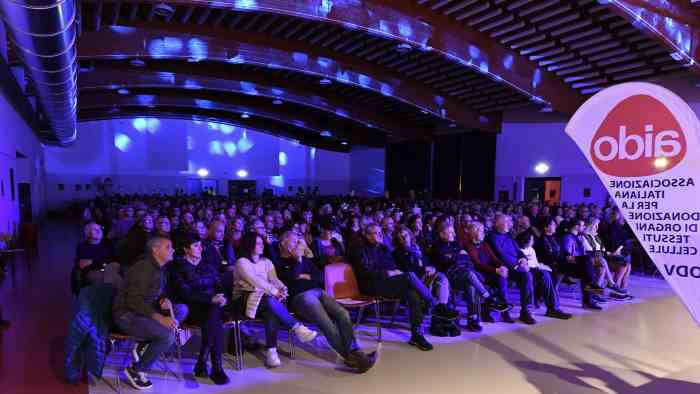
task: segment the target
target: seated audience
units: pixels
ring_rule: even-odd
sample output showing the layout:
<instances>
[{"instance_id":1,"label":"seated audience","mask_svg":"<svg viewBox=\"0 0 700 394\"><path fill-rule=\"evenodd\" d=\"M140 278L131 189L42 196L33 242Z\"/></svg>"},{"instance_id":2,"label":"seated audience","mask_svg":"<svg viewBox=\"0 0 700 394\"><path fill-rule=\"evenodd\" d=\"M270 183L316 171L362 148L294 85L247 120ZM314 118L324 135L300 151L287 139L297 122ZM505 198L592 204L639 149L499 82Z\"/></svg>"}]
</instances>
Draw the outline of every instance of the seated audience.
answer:
<instances>
[{"instance_id":1,"label":"seated audience","mask_svg":"<svg viewBox=\"0 0 700 394\"><path fill-rule=\"evenodd\" d=\"M488 243L484 242L485 234L484 225L478 222L471 222L467 228L468 234L466 250L477 271L481 273L485 278L487 284L496 291L497 296L502 300L507 300L508 282L508 277L509 269L504 263L500 261L491 248ZM494 322L491 312L487 307L482 313L482 320L486 322ZM510 323L515 323L508 310L500 312L503 322Z\"/></svg>"},{"instance_id":2,"label":"seated audience","mask_svg":"<svg viewBox=\"0 0 700 394\"><path fill-rule=\"evenodd\" d=\"M107 264L115 263L112 249L103 238L103 234L102 227L94 222L89 222L84 227L84 232L85 240L77 245L75 258L76 270L74 274L76 282L74 292L77 294L78 289L91 284L101 284L104 280L104 271Z\"/></svg>"},{"instance_id":3,"label":"seated audience","mask_svg":"<svg viewBox=\"0 0 700 394\"><path fill-rule=\"evenodd\" d=\"M365 244L359 249L354 251L352 259L360 289L364 294L385 298L399 298L407 300L409 309L409 317L412 335L408 343L424 351L432 350L433 346L427 341L423 335L422 323L423 319L423 302L431 309L438 303L415 273L402 271L398 269L391 253L383 242L384 238L380 226L372 223L365 230ZM435 314L440 315L441 311L436 309ZM449 318L453 316L442 316Z\"/></svg>"},{"instance_id":4,"label":"seated audience","mask_svg":"<svg viewBox=\"0 0 700 394\"><path fill-rule=\"evenodd\" d=\"M508 277L517 283L520 293L520 320L526 324L535 324L536 320L534 319L530 310L530 306L533 302L533 281L532 274L529 272L527 259L520 250L514 239L510 236L510 231L512 227L512 221L509 216L502 214L498 214L495 218L493 231L488 236L487 241L498 259L509 269Z\"/></svg>"},{"instance_id":5,"label":"seated audience","mask_svg":"<svg viewBox=\"0 0 700 394\"><path fill-rule=\"evenodd\" d=\"M189 312L188 320L202 329L202 339L197 361L194 367L194 375L198 377L210 377L215 384L220 385L228 383L229 379L223 369L222 360L223 338L223 309L228 303L216 266L204 263L202 257L202 242L196 237L192 235L181 243L184 250L184 256L176 260L169 269L171 282L170 287L176 300L187 305ZM211 372L207 371L207 358L211 358Z\"/></svg>"},{"instance_id":6,"label":"seated audience","mask_svg":"<svg viewBox=\"0 0 700 394\"><path fill-rule=\"evenodd\" d=\"M502 312L509 309L504 300L500 300L487 289L483 282L483 278L474 270L474 266L467 253L456 241L456 235L451 220L443 220L437 227L437 238L432 247L432 261L438 270L446 275L452 288L464 292L468 310L467 329L477 332L482 330L479 311L482 300L486 307Z\"/></svg>"},{"instance_id":7,"label":"seated audience","mask_svg":"<svg viewBox=\"0 0 700 394\"><path fill-rule=\"evenodd\" d=\"M606 250L603 242L598 233L598 227L601 220L596 217L590 217L586 223L585 231L582 235L582 243L584 247L584 251L593 258L594 266L600 267L601 277L597 283L602 286L604 285L611 290L610 297L617 299L627 299L632 297L627 294L627 290L631 269L631 264L628 257L621 254L622 247L613 252Z\"/></svg>"},{"instance_id":8,"label":"seated audience","mask_svg":"<svg viewBox=\"0 0 700 394\"><path fill-rule=\"evenodd\" d=\"M595 283L595 273L591 257L585 254L581 239L578 235L582 231L583 221L574 220L569 222L563 222L562 227L565 233L560 240L560 247L563 259L559 266L559 270L562 274L567 275L581 279L581 289L583 296L583 307L587 309L598 310L603 310L596 301L602 299L593 292L601 293L603 289Z\"/></svg>"},{"instance_id":9,"label":"seated audience","mask_svg":"<svg viewBox=\"0 0 700 394\"><path fill-rule=\"evenodd\" d=\"M315 258L315 262L318 267L323 267L328 264L332 263L345 261L345 251L342 243L337 238L333 237L334 227L333 221L328 218L320 222L321 233L312 243L312 253Z\"/></svg>"},{"instance_id":10,"label":"seated audience","mask_svg":"<svg viewBox=\"0 0 700 394\"><path fill-rule=\"evenodd\" d=\"M571 314L565 313L560 309L559 294L551 276L552 268L543 263L539 262L534 247L534 235L528 231L524 231L519 234L516 239L517 244L527 260L528 270L532 273L534 282L535 290L534 292L535 296L541 295L544 300L547 310L545 316L565 320L571 318Z\"/></svg>"},{"instance_id":11,"label":"seated audience","mask_svg":"<svg viewBox=\"0 0 700 394\"><path fill-rule=\"evenodd\" d=\"M292 317L283 302L289 296L287 287L278 279L274 265L269 259L263 256L263 252L265 245L261 236L257 233L248 233L242 240L238 259L235 266L234 298L240 305L246 316L251 319L259 319L264 321L266 341L266 359L265 364L270 368L280 367L281 363L277 351L277 339L280 326L291 329L300 341L305 343L313 340L317 334Z\"/></svg>"},{"instance_id":12,"label":"seated audience","mask_svg":"<svg viewBox=\"0 0 700 394\"><path fill-rule=\"evenodd\" d=\"M396 262L397 268L404 272L415 273L431 291L437 300L436 311L440 316L458 316L458 312L450 309L447 305L450 299L450 285L449 280L442 272L438 272L435 267L430 264L427 258L413 241L413 234L408 227L402 226L399 230L395 232L395 242L396 247L392 253Z\"/></svg>"},{"instance_id":13,"label":"seated audience","mask_svg":"<svg viewBox=\"0 0 700 394\"><path fill-rule=\"evenodd\" d=\"M156 223L154 235L160 237L164 238L171 239L171 225L170 221L167 216L160 216L156 221Z\"/></svg>"},{"instance_id":14,"label":"seated audience","mask_svg":"<svg viewBox=\"0 0 700 394\"><path fill-rule=\"evenodd\" d=\"M129 232L126 239L126 245L125 254L120 262L128 267L146 252L146 245L149 239L153 236L154 224L152 217L145 214L138 219L137 219L136 223Z\"/></svg>"},{"instance_id":15,"label":"seated audience","mask_svg":"<svg viewBox=\"0 0 700 394\"><path fill-rule=\"evenodd\" d=\"M223 222L216 220L211 223L206 239L203 242L203 253L202 258L206 264L212 265L218 270L225 270L234 271L233 264L235 261L235 254L232 245L224 240L225 236L225 225Z\"/></svg>"},{"instance_id":16,"label":"seated audience","mask_svg":"<svg viewBox=\"0 0 700 394\"><path fill-rule=\"evenodd\" d=\"M281 235L280 244L280 258L276 265L282 282L287 285L289 296L289 304L292 310L320 329L331 347L341 356L346 365L360 372L365 372L373 366L376 356L368 356L361 352L354 335L353 325L348 311L322 289L322 275L318 268L304 255L298 246L299 240L297 234L291 231L286 231Z\"/></svg>"},{"instance_id":17,"label":"seated audience","mask_svg":"<svg viewBox=\"0 0 700 394\"><path fill-rule=\"evenodd\" d=\"M166 297L164 285L165 279L163 268L172 259L173 251L171 241L164 238L155 237L149 240L146 248L147 252L145 256L133 264L126 274L124 281L115 298L113 309L114 322L118 328L128 335L144 340L148 345L140 352L134 352L137 357L132 365L126 367L124 372L130 384L135 388L140 390L152 387L152 383L148 379L146 374L158 358L174 344L177 326L183 321L187 314L186 305L174 304Z\"/></svg>"}]
</instances>

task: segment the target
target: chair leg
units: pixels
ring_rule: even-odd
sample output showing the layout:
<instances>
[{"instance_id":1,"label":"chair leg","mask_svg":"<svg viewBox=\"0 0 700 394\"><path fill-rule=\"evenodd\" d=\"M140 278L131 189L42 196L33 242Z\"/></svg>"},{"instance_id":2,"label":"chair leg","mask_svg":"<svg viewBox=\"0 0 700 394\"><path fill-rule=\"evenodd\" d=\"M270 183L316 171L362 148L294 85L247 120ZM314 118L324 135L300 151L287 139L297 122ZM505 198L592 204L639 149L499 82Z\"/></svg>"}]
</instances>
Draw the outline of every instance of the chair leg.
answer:
<instances>
[{"instance_id":1,"label":"chair leg","mask_svg":"<svg viewBox=\"0 0 700 394\"><path fill-rule=\"evenodd\" d=\"M400 307L400 301L396 301L394 304L392 315L392 316L389 327L392 328L396 327L395 326L395 321L397 313Z\"/></svg>"},{"instance_id":2,"label":"chair leg","mask_svg":"<svg viewBox=\"0 0 700 394\"><path fill-rule=\"evenodd\" d=\"M377 322L377 341L382 344L382 329L380 315L380 304L375 302L374 306L375 310L375 314Z\"/></svg>"},{"instance_id":3,"label":"chair leg","mask_svg":"<svg viewBox=\"0 0 700 394\"><path fill-rule=\"evenodd\" d=\"M241 329L242 321L237 321L235 324L235 333L234 337L236 348L236 353L237 370L243 370L243 349Z\"/></svg>"},{"instance_id":4,"label":"chair leg","mask_svg":"<svg viewBox=\"0 0 700 394\"><path fill-rule=\"evenodd\" d=\"M358 312L356 322L356 326L360 326L359 325L362 319L365 307L361 307Z\"/></svg>"},{"instance_id":5,"label":"chair leg","mask_svg":"<svg viewBox=\"0 0 700 394\"><path fill-rule=\"evenodd\" d=\"M290 350L290 359L295 359L295 346L294 341L293 332L290 328L290 330L288 330L288 338Z\"/></svg>"}]
</instances>

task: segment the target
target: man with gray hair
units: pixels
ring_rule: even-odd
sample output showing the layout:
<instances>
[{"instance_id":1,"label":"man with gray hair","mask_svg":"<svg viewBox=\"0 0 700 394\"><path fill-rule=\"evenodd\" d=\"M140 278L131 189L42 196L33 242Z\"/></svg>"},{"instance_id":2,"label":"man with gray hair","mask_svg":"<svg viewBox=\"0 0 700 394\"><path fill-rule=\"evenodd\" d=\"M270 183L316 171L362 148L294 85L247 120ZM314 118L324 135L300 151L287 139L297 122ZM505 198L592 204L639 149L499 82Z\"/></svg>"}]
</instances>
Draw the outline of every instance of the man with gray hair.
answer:
<instances>
[{"instance_id":1,"label":"man with gray hair","mask_svg":"<svg viewBox=\"0 0 700 394\"><path fill-rule=\"evenodd\" d=\"M132 387L141 390L152 387L152 383L148 380L146 373L160 356L174 344L177 326L185 319L187 312L186 306L181 304L172 304L170 300L165 297L165 274L163 269L166 264L172 260L173 252L171 241L165 238L153 237L148 241L144 258L136 262L127 272L123 284L114 301L113 310L114 320L118 328L127 334L147 343L146 347L134 352L135 359L133 364L125 369L125 374Z\"/></svg>"}]
</instances>

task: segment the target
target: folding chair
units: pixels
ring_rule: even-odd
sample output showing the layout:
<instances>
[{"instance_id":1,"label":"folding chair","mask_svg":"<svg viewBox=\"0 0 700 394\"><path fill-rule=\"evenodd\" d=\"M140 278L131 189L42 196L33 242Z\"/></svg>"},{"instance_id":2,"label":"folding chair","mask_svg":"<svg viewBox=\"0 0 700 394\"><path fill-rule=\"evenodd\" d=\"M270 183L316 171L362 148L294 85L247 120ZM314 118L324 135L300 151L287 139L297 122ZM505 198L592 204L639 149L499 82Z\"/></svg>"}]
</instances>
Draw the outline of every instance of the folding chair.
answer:
<instances>
[{"instance_id":1,"label":"folding chair","mask_svg":"<svg viewBox=\"0 0 700 394\"><path fill-rule=\"evenodd\" d=\"M359 288L357 282L352 266L346 263L342 263L338 262L329 264L324 267L325 285L325 289L328 294L336 299L337 302L347 309L358 309L355 326L359 325L366 307L372 305L374 306L377 323L377 338L378 342L382 342L382 330L378 300L372 297L360 294Z\"/></svg>"},{"instance_id":2,"label":"folding chair","mask_svg":"<svg viewBox=\"0 0 700 394\"><path fill-rule=\"evenodd\" d=\"M244 366L243 361L243 356L244 352L241 331L241 326L246 323L264 323L263 320L257 319L251 319L241 314L239 314L233 318L231 322L234 331L234 345L237 353L234 356L234 368L237 370L242 370ZM288 341L290 349L290 359L295 359L295 349L293 332L290 328L288 331Z\"/></svg>"}]
</instances>

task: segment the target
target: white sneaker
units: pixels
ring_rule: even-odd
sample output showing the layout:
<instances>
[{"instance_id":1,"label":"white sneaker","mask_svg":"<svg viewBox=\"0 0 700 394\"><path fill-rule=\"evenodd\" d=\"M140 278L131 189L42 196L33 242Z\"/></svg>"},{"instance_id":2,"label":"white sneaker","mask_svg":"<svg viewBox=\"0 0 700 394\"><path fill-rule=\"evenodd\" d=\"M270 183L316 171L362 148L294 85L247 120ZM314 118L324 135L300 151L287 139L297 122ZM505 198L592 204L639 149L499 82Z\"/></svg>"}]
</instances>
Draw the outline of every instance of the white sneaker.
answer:
<instances>
[{"instance_id":1,"label":"white sneaker","mask_svg":"<svg viewBox=\"0 0 700 394\"><path fill-rule=\"evenodd\" d=\"M265 363L268 368L276 368L281 366L281 362L277 352L277 348L269 348L266 352L266 358Z\"/></svg>"},{"instance_id":2,"label":"white sneaker","mask_svg":"<svg viewBox=\"0 0 700 394\"><path fill-rule=\"evenodd\" d=\"M297 324L297 326L293 328L293 330L298 339L303 343L309 342L316 338L318 332L311 330L302 324Z\"/></svg>"}]
</instances>

